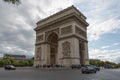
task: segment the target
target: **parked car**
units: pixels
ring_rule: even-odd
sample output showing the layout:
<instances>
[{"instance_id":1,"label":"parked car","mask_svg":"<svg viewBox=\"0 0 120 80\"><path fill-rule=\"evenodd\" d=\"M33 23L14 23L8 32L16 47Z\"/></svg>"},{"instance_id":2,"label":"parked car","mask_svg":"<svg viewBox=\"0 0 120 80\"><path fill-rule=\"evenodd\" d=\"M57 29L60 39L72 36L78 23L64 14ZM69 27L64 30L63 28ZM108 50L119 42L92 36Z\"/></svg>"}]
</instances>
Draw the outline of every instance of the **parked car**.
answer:
<instances>
[{"instance_id":1,"label":"parked car","mask_svg":"<svg viewBox=\"0 0 120 80\"><path fill-rule=\"evenodd\" d=\"M82 66L81 72L84 73L96 73L97 71L94 67L90 66L84 66L83 68Z\"/></svg>"},{"instance_id":2,"label":"parked car","mask_svg":"<svg viewBox=\"0 0 120 80\"><path fill-rule=\"evenodd\" d=\"M92 66L98 71L100 71L100 68L97 66Z\"/></svg>"},{"instance_id":3,"label":"parked car","mask_svg":"<svg viewBox=\"0 0 120 80\"><path fill-rule=\"evenodd\" d=\"M113 69L114 67L110 64L106 64L105 63L104 68L109 69Z\"/></svg>"},{"instance_id":4,"label":"parked car","mask_svg":"<svg viewBox=\"0 0 120 80\"><path fill-rule=\"evenodd\" d=\"M71 68L74 69L74 68L79 69L81 68L81 65L72 65Z\"/></svg>"},{"instance_id":5,"label":"parked car","mask_svg":"<svg viewBox=\"0 0 120 80\"><path fill-rule=\"evenodd\" d=\"M96 69L96 71L100 71L100 68L98 66L90 65L92 67Z\"/></svg>"},{"instance_id":6,"label":"parked car","mask_svg":"<svg viewBox=\"0 0 120 80\"><path fill-rule=\"evenodd\" d=\"M7 70L16 70L15 66L11 65L5 65L4 69Z\"/></svg>"}]
</instances>

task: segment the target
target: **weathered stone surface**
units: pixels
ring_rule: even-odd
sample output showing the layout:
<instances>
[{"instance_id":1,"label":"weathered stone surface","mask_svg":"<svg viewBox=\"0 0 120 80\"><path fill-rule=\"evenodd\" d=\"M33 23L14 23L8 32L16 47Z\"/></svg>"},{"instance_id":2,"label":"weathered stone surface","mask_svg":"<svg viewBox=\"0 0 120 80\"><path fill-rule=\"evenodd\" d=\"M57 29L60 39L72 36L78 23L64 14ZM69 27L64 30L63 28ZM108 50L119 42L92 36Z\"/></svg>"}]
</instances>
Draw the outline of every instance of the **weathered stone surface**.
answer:
<instances>
[{"instance_id":1,"label":"weathered stone surface","mask_svg":"<svg viewBox=\"0 0 120 80\"><path fill-rule=\"evenodd\" d=\"M57 64L66 66L70 66L73 64L79 64L84 65L89 64L88 52L87 37L87 28L88 24L86 21L86 17L73 6L72 6L65 9L55 14L38 22L37 23L37 27L35 28L36 34L35 54L35 57L34 66L39 65L46 65L53 64L53 65Z\"/></svg>"}]
</instances>

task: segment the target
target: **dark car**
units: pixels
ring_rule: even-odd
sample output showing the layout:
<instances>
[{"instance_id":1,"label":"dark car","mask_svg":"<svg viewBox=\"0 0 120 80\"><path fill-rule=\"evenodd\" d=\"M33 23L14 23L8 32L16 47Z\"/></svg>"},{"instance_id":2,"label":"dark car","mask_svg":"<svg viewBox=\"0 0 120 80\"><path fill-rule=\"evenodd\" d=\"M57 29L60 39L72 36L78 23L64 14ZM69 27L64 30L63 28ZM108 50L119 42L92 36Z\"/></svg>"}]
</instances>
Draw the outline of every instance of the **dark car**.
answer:
<instances>
[{"instance_id":1,"label":"dark car","mask_svg":"<svg viewBox=\"0 0 120 80\"><path fill-rule=\"evenodd\" d=\"M71 68L74 69L74 68L79 69L81 68L81 65L72 65Z\"/></svg>"},{"instance_id":2,"label":"dark car","mask_svg":"<svg viewBox=\"0 0 120 80\"><path fill-rule=\"evenodd\" d=\"M110 64L106 64L105 63L104 68L109 69L113 69L114 67Z\"/></svg>"},{"instance_id":3,"label":"dark car","mask_svg":"<svg viewBox=\"0 0 120 80\"><path fill-rule=\"evenodd\" d=\"M98 71L100 71L100 68L96 66L93 66L93 68L94 68Z\"/></svg>"},{"instance_id":4,"label":"dark car","mask_svg":"<svg viewBox=\"0 0 120 80\"><path fill-rule=\"evenodd\" d=\"M83 68L82 66L81 72L84 73L96 73L97 71L94 67L90 66L84 66Z\"/></svg>"},{"instance_id":5,"label":"dark car","mask_svg":"<svg viewBox=\"0 0 120 80\"><path fill-rule=\"evenodd\" d=\"M5 70L16 70L15 66L11 65L5 65L4 69L5 67Z\"/></svg>"}]
</instances>

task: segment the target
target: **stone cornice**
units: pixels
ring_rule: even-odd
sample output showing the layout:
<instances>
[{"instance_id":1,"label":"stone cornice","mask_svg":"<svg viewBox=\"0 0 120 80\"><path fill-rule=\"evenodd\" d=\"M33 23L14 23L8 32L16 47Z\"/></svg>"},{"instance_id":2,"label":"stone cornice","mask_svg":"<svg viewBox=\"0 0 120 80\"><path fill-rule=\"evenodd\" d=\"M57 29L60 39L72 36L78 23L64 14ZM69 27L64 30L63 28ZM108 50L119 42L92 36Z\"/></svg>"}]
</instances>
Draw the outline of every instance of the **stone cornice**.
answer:
<instances>
[{"instance_id":1,"label":"stone cornice","mask_svg":"<svg viewBox=\"0 0 120 80\"><path fill-rule=\"evenodd\" d=\"M37 45L47 44L51 44L57 46L59 45L55 44L45 41L46 42L39 42L34 45L38 46Z\"/></svg>"},{"instance_id":2,"label":"stone cornice","mask_svg":"<svg viewBox=\"0 0 120 80\"><path fill-rule=\"evenodd\" d=\"M73 35L62 37L58 39L58 41L63 40L65 39L74 37L79 39L79 40L84 42L88 42L87 39L83 39L78 36L74 34ZM37 45L47 44L51 44L52 43L46 41L44 42L39 42L34 45L38 46ZM54 44L53 43L53 45L54 45Z\"/></svg>"},{"instance_id":3,"label":"stone cornice","mask_svg":"<svg viewBox=\"0 0 120 80\"><path fill-rule=\"evenodd\" d=\"M79 15L76 14L76 13L72 13L68 15L66 15L56 20L45 24L37 27L34 29L35 31L46 27L47 26L48 26L61 21L71 17L74 17L81 22L87 26L90 25L88 23L80 18Z\"/></svg>"},{"instance_id":4,"label":"stone cornice","mask_svg":"<svg viewBox=\"0 0 120 80\"><path fill-rule=\"evenodd\" d=\"M65 9L54 14L50 16L39 21L36 23L38 24L47 20L51 18L59 15L63 13L72 9L73 9L80 15L82 15L86 20L86 18L77 8L76 9L73 5Z\"/></svg>"},{"instance_id":5,"label":"stone cornice","mask_svg":"<svg viewBox=\"0 0 120 80\"><path fill-rule=\"evenodd\" d=\"M78 57L61 57L63 58L58 58L61 59L81 59Z\"/></svg>"},{"instance_id":6,"label":"stone cornice","mask_svg":"<svg viewBox=\"0 0 120 80\"><path fill-rule=\"evenodd\" d=\"M40 26L39 25L34 29L35 31L46 27L47 26L54 24L56 24L56 23L61 21L70 17L72 17L72 14L74 13L67 15L57 19L58 20L52 21L50 22Z\"/></svg>"},{"instance_id":7,"label":"stone cornice","mask_svg":"<svg viewBox=\"0 0 120 80\"><path fill-rule=\"evenodd\" d=\"M50 25L62 20L63 20L72 16L76 17L79 21L80 19L80 22L83 22L87 27L89 25L86 21L86 17L78 10L73 6L72 6L68 8L53 15L42 20L37 23L37 27L34 29L37 30L43 28L48 25ZM85 19L82 18L81 15L84 17L85 17ZM67 13L67 11L68 11L68 12ZM65 13L65 14L64 15L64 13Z\"/></svg>"},{"instance_id":8,"label":"stone cornice","mask_svg":"<svg viewBox=\"0 0 120 80\"><path fill-rule=\"evenodd\" d=\"M72 35L61 37L58 39L59 41L65 39L74 37L77 38L82 41L88 42L86 37L86 39L84 39L79 36L75 34L72 34Z\"/></svg>"}]
</instances>

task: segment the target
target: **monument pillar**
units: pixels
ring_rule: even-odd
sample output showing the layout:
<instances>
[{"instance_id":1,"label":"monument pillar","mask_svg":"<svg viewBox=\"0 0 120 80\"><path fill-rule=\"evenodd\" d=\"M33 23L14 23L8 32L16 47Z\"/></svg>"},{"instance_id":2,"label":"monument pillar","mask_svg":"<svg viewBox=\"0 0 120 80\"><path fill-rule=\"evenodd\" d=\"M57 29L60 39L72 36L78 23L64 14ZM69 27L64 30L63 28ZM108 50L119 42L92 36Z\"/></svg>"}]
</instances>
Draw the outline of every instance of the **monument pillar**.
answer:
<instances>
[{"instance_id":1,"label":"monument pillar","mask_svg":"<svg viewBox=\"0 0 120 80\"><path fill-rule=\"evenodd\" d=\"M58 53L59 57L58 55L59 59L59 64L61 64L65 66L70 66L76 64L80 64L80 62L79 58L80 60L79 55L79 47L78 43L79 45L79 40L77 38L73 37L71 38L69 38L64 40L60 40L59 42L59 46L58 49L59 47Z\"/></svg>"},{"instance_id":2,"label":"monument pillar","mask_svg":"<svg viewBox=\"0 0 120 80\"><path fill-rule=\"evenodd\" d=\"M84 43L84 49L85 47L84 52L84 63L85 65L89 65L89 61L88 48L88 42L86 40Z\"/></svg>"}]
</instances>

